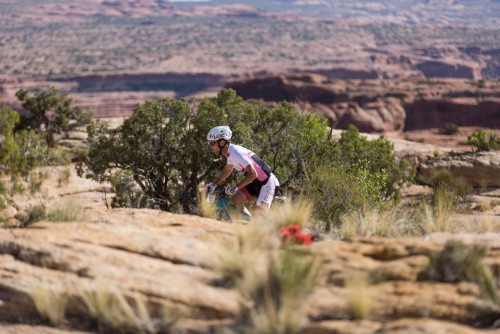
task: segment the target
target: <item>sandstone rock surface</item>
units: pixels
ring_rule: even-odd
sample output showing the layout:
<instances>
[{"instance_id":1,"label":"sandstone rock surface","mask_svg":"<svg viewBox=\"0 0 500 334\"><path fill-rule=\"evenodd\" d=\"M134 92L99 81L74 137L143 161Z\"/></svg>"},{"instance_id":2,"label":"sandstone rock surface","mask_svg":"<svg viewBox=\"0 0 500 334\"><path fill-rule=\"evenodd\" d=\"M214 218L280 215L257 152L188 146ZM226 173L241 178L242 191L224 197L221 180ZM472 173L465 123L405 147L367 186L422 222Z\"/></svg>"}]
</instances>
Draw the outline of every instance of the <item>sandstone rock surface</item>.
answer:
<instances>
[{"instance_id":1,"label":"sandstone rock surface","mask_svg":"<svg viewBox=\"0 0 500 334\"><path fill-rule=\"evenodd\" d=\"M75 323L70 321L60 328L26 325L41 323L31 296L34 289L53 289L70 295L70 305L67 312L73 317L81 316L78 293L93 289L97 285L147 297L149 308L154 309L166 304L182 312L182 317L173 333L208 333L231 323L238 317L240 296L237 291L221 285L222 276L214 270L214 259L220 246L235 237L237 231L248 227L194 216L180 215L145 209L107 209L94 183L73 177L72 184L65 188L51 188L47 196L55 201L63 201L65 197L74 197L85 208L83 221L65 223L39 222L22 229L0 229L0 333L26 333L35 332L51 334L67 333ZM447 240L459 239L469 244L479 243L487 247L485 262L494 274L497 285L500 279L500 239L498 234L469 235L434 234L424 238L362 238L344 241L327 238L312 245L310 249L322 259L322 277L306 303L308 322L304 328L303 333L483 333L498 333L500 330L488 331L500 317L500 305L483 295L477 285L468 282L446 283L422 279L422 273L429 262L429 255L442 249ZM373 309L365 320L355 322L348 300L347 282L360 273L384 278L369 285L368 294ZM77 330L85 332L93 330L76 326Z\"/></svg>"}]
</instances>

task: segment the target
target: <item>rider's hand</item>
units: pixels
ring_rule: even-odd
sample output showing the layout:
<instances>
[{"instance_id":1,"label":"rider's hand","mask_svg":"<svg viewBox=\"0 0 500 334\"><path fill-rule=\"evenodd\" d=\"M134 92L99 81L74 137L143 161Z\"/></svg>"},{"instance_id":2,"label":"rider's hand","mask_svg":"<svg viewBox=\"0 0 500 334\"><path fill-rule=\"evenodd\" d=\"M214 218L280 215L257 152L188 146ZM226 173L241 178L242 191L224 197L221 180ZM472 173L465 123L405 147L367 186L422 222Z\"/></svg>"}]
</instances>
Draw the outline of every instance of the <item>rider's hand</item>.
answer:
<instances>
[{"instance_id":1,"label":"rider's hand","mask_svg":"<svg viewBox=\"0 0 500 334\"><path fill-rule=\"evenodd\" d=\"M217 185L213 183L208 183L210 184L207 184L206 188L208 193L209 193L215 190L217 186Z\"/></svg>"},{"instance_id":2,"label":"rider's hand","mask_svg":"<svg viewBox=\"0 0 500 334\"><path fill-rule=\"evenodd\" d=\"M231 195L231 196L235 194L236 194L237 190L238 192L238 187L236 186L231 186L233 187L229 187L225 188L225 192L227 195Z\"/></svg>"}]
</instances>

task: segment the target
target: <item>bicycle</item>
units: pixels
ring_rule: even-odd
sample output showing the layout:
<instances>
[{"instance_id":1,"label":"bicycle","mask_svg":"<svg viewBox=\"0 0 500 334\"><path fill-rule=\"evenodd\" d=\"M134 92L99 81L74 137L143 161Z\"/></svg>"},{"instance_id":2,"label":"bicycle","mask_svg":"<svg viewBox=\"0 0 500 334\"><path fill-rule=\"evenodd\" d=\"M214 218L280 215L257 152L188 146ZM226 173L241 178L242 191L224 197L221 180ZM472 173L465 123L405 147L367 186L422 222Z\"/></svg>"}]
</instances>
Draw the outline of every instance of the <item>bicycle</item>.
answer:
<instances>
[{"instance_id":1,"label":"bicycle","mask_svg":"<svg viewBox=\"0 0 500 334\"><path fill-rule=\"evenodd\" d=\"M215 203L215 207L216 211L217 219L222 220L226 220L231 221L239 216L241 216L245 220L249 220L252 215L245 206L242 211L233 206L228 200L228 196L225 192L225 188L221 187L217 187L212 191L207 194L206 202L211 203Z\"/></svg>"},{"instance_id":2,"label":"bicycle","mask_svg":"<svg viewBox=\"0 0 500 334\"><path fill-rule=\"evenodd\" d=\"M228 199L228 196L225 192L225 187L217 187L211 192L207 194L206 202L211 203L215 203L216 215L218 220L227 220L231 221L235 218L241 217L245 220L249 220L252 216L249 210L245 207L241 210L238 209L231 204ZM276 191L277 195L273 198L275 202L283 202L286 200L286 196L281 195L281 190L278 188Z\"/></svg>"}]
</instances>

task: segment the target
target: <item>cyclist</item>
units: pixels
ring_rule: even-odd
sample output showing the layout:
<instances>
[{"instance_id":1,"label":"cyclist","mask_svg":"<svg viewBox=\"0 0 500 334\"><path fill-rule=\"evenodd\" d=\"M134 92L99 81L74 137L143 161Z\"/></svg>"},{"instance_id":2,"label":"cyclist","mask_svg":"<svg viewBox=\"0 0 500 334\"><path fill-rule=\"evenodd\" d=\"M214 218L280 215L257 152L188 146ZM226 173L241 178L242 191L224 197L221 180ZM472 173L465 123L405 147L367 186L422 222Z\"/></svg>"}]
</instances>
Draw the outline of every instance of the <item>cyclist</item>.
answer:
<instances>
[{"instance_id":1,"label":"cyclist","mask_svg":"<svg viewBox=\"0 0 500 334\"><path fill-rule=\"evenodd\" d=\"M277 187L279 187L279 182L269 166L256 155L255 153L248 149L231 143L232 132L228 126L216 126L209 131L207 135L208 145L209 149L215 154L227 157L227 163L215 180L207 185L207 191L209 192L213 190L231 175L233 168L244 174L244 177L238 182L236 186L226 188L226 194L232 195L229 202L241 211L246 203L251 201L256 200L255 211L267 211L271 206L275 193Z\"/></svg>"}]
</instances>

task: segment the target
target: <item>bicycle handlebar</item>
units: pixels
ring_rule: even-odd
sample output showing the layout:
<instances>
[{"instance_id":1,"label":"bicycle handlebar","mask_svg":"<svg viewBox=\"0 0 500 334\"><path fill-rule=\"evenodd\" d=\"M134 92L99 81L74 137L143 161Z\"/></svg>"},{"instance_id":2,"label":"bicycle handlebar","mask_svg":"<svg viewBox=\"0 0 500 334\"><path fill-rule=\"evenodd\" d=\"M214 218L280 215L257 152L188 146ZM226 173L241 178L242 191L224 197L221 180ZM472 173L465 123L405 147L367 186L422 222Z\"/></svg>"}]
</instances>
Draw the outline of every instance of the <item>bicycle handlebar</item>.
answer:
<instances>
[{"instance_id":1,"label":"bicycle handlebar","mask_svg":"<svg viewBox=\"0 0 500 334\"><path fill-rule=\"evenodd\" d=\"M225 193L225 187L218 187L216 188L210 192L208 193L212 193L223 194Z\"/></svg>"}]
</instances>

